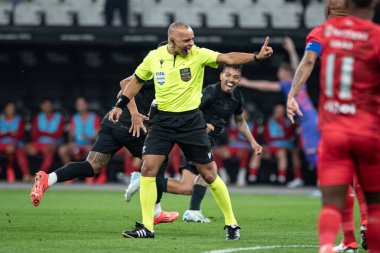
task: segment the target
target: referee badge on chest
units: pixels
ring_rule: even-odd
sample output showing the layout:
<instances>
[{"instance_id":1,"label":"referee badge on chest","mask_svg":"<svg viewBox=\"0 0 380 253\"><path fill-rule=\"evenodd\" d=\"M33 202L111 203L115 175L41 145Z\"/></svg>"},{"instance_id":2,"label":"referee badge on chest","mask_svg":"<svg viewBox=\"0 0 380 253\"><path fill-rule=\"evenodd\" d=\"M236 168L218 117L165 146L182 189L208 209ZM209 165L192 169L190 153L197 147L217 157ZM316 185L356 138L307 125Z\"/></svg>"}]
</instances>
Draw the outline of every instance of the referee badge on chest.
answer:
<instances>
[{"instance_id":1,"label":"referee badge on chest","mask_svg":"<svg viewBox=\"0 0 380 253\"><path fill-rule=\"evenodd\" d=\"M165 72L156 72L155 75L156 75L156 79L158 84L162 85L164 84L166 79L165 78Z\"/></svg>"},{"instance_id":2,"label":"referee badge on chest","mask_svg":"<svg viewBox=\"0 0 380 253\"><path fill-rule=\"evenodd\" d=\"M186 82L190 80L191 78L191 73L190 68L183 68L185 69L180 69L180 75L182 80Z\"/></svg>"}]
</instances>

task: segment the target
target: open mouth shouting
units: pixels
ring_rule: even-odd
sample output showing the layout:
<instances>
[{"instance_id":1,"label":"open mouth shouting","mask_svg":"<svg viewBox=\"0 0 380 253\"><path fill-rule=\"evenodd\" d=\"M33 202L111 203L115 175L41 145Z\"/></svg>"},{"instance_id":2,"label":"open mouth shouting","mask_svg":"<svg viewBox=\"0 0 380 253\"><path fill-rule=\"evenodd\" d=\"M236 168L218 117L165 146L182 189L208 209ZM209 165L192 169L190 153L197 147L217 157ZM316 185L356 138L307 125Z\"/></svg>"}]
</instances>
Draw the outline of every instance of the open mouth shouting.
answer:
<instances>
[{"instance_id":1,"label":"open mouth shouting","mask_svg":"<svg viewBox=\"0 0 380 253\"><path fill-rule=\"evenodd\" d=\"M235 86L236 85L232 82L226 82L226 91L230 92L233 91L233 90Z\"/></svg>"}]
</instances>

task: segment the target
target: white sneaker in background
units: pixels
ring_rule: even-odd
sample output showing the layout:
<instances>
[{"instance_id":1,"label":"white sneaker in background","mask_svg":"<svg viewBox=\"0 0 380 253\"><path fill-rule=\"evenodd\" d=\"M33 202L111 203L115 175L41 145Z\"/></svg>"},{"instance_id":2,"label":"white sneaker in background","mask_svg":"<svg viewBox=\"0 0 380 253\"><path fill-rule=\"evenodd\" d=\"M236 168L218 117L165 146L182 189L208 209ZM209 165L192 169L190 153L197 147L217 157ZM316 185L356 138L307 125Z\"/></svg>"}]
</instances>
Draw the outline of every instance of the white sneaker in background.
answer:
<instances>
[{"instance_id":1,"label":"white sneaker in background","mask_svg":"<svg viewBox=\"0 0 380 253\"><path fill-rule=\"evenodd\" d=\"M246 169L239 169L237 177L237 185L238 187L242 187L246 186L247 182L246 181L246 173L247 173Z\"/></svg>"},{"instance_id":2,"label":"white sneaker in background","mask_svg":"<svg viewBox=\"0 0 380 253\"><path fill-rule=\"evenodd\" d=\"M281 184L287 183L286 182L286 177L284 176L278 176L277 181Z\"/></svg>"},{"instance_id":3,"label":"white sneaker in background","mask_svg":"<svg viewBox=\"0 0 380 253\"><path fill-rule=\"evenodd\" d=\"M220 177L223 181L225 184L229 184L230 183L230 179L228 174L225 168L219 168L218 171L218 173Z\"/></svg>"},{"instance_id":4,"label":"white sneaker in background","mask_svg":"<svg viewBox=\"0 0 380 253\"><path fill-rule=\"evenodd\" d=\"M274 174L270 174L269 179L269 181L273 183L277 180L277 176Z\"/></svg>"},{"instance_id":5,"label":"white sneaker in background","mask_svg":"<svg viewBox=\"0 0 380 253\"><path fill-rule=\"evenodd\" d=\"M248 177L248 181L252 183L258 182L257 181L257 176L252 174L253 175L249 175Z\"/></svg>"},{"instance_id":6,"label":"white sneaker in background","mask_svg":"<svg viewBox=\"0 0 380 253\"><path fill-rule=\"evenodd\" d=\"M333 251L336 252L343 252L356 253L358 252L358 248L356 244L357 243L351 243L350 245L346 246L342 243L340 243L340 244L334 247L333 246Z\"/></svg>"},{"instance_id":7,"label":"white sneaker in background","mask_svg":"<svg viewBox=\"0 0 380 253\"><path fill-rule=\"evenodd\" d=\"M290 188L296 188L304 186L304 183L302 179L298 178L295 179L287 184L287 187Z\"/></svg>"}]
</instances>

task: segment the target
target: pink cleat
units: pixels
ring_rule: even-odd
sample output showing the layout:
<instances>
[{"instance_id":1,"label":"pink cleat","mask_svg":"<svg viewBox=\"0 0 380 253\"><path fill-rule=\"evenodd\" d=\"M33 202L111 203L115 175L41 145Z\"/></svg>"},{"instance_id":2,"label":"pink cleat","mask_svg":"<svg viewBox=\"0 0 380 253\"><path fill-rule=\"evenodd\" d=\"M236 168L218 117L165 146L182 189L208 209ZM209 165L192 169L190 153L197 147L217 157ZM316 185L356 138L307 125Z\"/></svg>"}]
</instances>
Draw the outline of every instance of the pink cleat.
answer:
<instances>
[{"instance_id":1,"label":"pink cleat","mask_svg":"<svg viewBox=\"0 0 380 253\"><path fill-rule=\"evenodd\" d=\"M154 225L156 225L160 223L170 223L174 221L179 218L179 213L177 212L171 212L161 211L160 215L158 217L154 218Z\"/></svg>"},{"instance_id":2,"label":"pink cleat","mask_svg":"<svg viewBox=\"0 0 380 253\"><path fill-rule=\"evenodd\" d=\"M48 176L45 172L41 171L40 171L36 174L35 181L30 194L32 204L35 206L39 206L41 200L44 192L48 189Z\"/></svg>"}]
</instances>

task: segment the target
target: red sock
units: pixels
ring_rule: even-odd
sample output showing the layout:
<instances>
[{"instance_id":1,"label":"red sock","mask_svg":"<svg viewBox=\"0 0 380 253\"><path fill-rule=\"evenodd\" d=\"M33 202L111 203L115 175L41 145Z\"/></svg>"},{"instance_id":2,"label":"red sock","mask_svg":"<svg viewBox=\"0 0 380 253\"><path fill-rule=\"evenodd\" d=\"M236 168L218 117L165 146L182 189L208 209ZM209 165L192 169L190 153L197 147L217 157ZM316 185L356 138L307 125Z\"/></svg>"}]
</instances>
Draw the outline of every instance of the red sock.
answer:
<instances>
[{"instance_id":1,"label":"red sock","mask_svg":"<svg viewBox=\"0 0 380 253\"><path fill-rule=\"evenodd\" d=\"M360 212L360 224L363 225L367 225L368 219L368 213L367 206L363 190L357 180L354 180L354 189L356 196L358 200Z\"/></svg>"},{"instance_id":2,"label":"red sock","mask_svg":"<svg viewBox=\"0 0 380 253\"><path fill-rule=\"evenodd\" d=\"M217 152L216 150L214 153L214 160L216 164L218 169L221 168L225 167L224 166L223 159L221 159L221 158Z\"/></svg>"},{"instance_id":3,"label":"red sock","mask_svg":"<svg viewBox=\"0 0 380 253\"><path fill-rule=\"evenodd\" d=\"M278 171L278 175L279 177L282 176L286 177L286 169L279 169Z\"/></svg>"},{"instance_id":4,"label":"red sock","mask_svg":"<svg viewBox=\"0 0 380 253\"><path fill-rule=\"evenodd\" d=\"M6 171L7 175L7 182L15 182L16 180L16 175L14 171L14 168L12 167L7 167Z\"/></svg>"},{"instance_id":5,"label":"red sock","mask_svg":"<svg viewBox=\"0 0 380 253\"><path fill-rule=\"evenodd\" d=\"M30 171L28 161L24 151L20 148L18 148L16 152L17 160L18 163L23 174L23 176L27 176L30 175Z\"/></svg>"},{"instance_id":6,"label":"red sock","mask_svg":"<svg viewBox=\"0 0 380 253\"><path fill-rule=\"evenodd\" d=\"M16 176L15 171L13 166L15 158L15 155L13 154L8 154L7 157L7 181L10 182L15 182L16 180Z\"/></svg>"},{"instance_id":7,"label":"red sock","mask_svg":"<svg viewBox=\"0 0 380 253\"><path fill-rule=\"evenodd\" d=\"M250 167L252 168L249 168L249 175L257 175L258 171L258 168L254 167Z\"/></svg>"},{"instance_id":8,"label":"red sock","mask_svg":"<svg viewBox=\"0 0 380 253\"><path fill-rule=\"evenodd\" d=\"M368 217L367 234L366 232L369 251L371 253L380 253L380 204L370 204L372 205L368 205Z\"/></svg>"},{"instance_id":9,"label":"red sock","mask_svg":"<svg viewBox=\"0 0 380 253\"><path fill-rule=\"evenodd\" d=\"M336 206L328 205L323 207L320 213L318 223L318 231L320 247L326 245L333 245L335 242L336 237L339 231L340 226L342 218L339 210Z\"/></svg>"},{"instance_id":10,"label":"red sock","mask_svg":"<svg viewBox=\"0 0 380 253\"><path fill-rule=\"evenodd\" d=\"M355 227L354 220L354 193L352 187L349 187L347 194L346 201L346 205L342 213L342 223L343 239L343 243L344 245L348 245L354 242L356 242L355 237L354 231Z\"/></svg>"},{"instance_id":11,"label":"red sock","mask_svg":"<svg viewBox=\"0 0 380 253\"><path fill-rule=\"evenodd\" d=\"M297 179L302 179L302 170L300 166L295 166L293 170L294 170L294 177Z\"/></svg>"},{"instance_id":12,"label":"red sock","mask_svg":"<svg viewBox=\"0 0 380 253\"><path fill-rule=\"evenodd\" d=\"M53 163L54 158L55 154L54 152L50 151L44 154L44 156L43 161L41 165L41 170L45 172L48 172Z\"/></svg>"},{"instance_id":13,"label":"red sock","mask_svg":"<svg viewBox=\"0 0 380 253\"><path fill-rule=\"evenodd\" d=\"M241 155L240 158L240 168L247 168L249 162L250 156L250 151L246 149L241 149L240 154Z\"/></svg>"},{"instance_id":14,"label":"red sock","mask_svg":"<svg viewBox=\"0 0 380 253\"><path fill-rule=\"evenodd\" d=\"M107 166L104 166L99 174L96 179L96 183L99 184L103 184L107 182Z\"/></svg>"}]
</instances>

